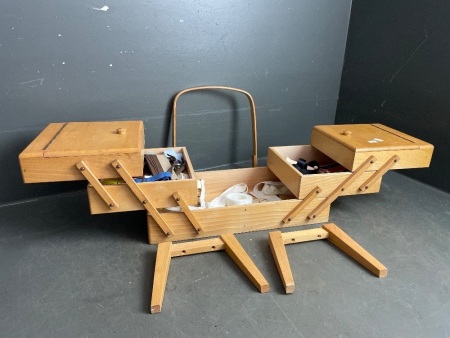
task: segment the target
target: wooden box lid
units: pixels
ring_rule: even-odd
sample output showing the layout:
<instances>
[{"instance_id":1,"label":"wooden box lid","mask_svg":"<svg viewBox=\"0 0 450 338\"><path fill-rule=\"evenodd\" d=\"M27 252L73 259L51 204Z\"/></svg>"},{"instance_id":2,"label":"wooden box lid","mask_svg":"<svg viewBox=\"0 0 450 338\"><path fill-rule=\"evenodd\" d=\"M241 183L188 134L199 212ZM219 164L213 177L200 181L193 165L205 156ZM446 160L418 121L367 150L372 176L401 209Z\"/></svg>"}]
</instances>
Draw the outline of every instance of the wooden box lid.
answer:
<instances>
[{"instance_id":1,"label":"wooden box lid","mask_svg":"<svg viewBox=\"0 0 450 338\"><path fill-rule=\"evenodd\" d=\"M349 124L345 125L328 125L316 126L313 128L331 139L356 152L381 151L414 149L418 149L431 146L430 144L406 134L380 124Z\"/></svg>"},{"instance_id":2,"label":"wooden box lid","mask_svg":"<svg viewBox=\"0 0 450 338\"><path fill-rule=\"evenodd\" d=\"M142 175L144 139L144 129L142 121L107 121L105 122L83 122L51 123L33 140L19 156L23 175L25 183L75 180L86 179L77 171L76 164L82 160L87 162L98 178L116 177L117 173L111 168L110 163L117 158L123 158L134 175Z\"/></svg>"},{"instance_id":3,"label":"wooden box lid","mask_svg":"<svg viewBox=\"0 0 450 338\"><path fill-rule=\"evenodd\" d=\"M376 162L371 166L369 170L376 170L395 155L401 157L395 163L392 169L399 169L428 167L430 163L433 150L433 145L409 135L388 127L381 124L346 124L344 125L322 125L314 127L311 136L311 145L316 148L348 169L354 171L360 165L370 156L375 156Z\"/></svg>"},{"instance_id":4,"label":"wooden box lid","mask_svg":"<svg viewBox=\"0 0 450 338\"><path fill-rule=\"evenodd\" d=\"M141 121L114 121L112 122L72 122L61 124L61 127L42 150L43 157L60 157L84 155L96 156L97 155L140 152L143 145L142 143L143 129Z\"/></svg>"}]
</instances>

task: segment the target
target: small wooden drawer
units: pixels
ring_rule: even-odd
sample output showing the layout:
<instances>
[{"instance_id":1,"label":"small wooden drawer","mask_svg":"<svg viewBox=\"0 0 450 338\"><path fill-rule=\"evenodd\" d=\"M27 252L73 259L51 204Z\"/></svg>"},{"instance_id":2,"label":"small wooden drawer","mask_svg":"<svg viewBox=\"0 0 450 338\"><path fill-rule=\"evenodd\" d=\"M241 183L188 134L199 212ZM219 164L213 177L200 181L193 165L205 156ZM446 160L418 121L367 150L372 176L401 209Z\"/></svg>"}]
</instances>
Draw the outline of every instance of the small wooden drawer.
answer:
<instances>
[{"instance_id":1,"label":"small wooden drawer","mask_svg":"<svg viewBox=\"0 0 450 338\"><path fill-rule=\"evenodd\" d=\"M82 180L86 179L75 166L82 160L97 178L110 178L119 176L110 163L115 160L120 160L132 175L141 176L143 172L144 129L142 121L111 121L107 122L84 122L52 123L45 128L29 145L19 156L20 165L24 182L29 183Z\"/></svg>"},{"instance_id":2,"label":"small wooden drawer","mask_svg":"<svg viewBox=\"0 0 450 338\"><path fill-rule=\"evenodd\" d=\"M370 156L375 156L376 160L369 170L374 170L378 169L395 155L399 157L398 161L393 165L391 169L399 169L429 167L434 147L428 143L388 127L381 124L350 124L348 125L323 125L313 127L310 144L349 170L354 171Z\"/></svg>"},{"instance_id":3,"label":"small wooden drawer","mask_svg":"<svg viewBox=\"0 0 450 338\"><path fill-rule=\"evenodd\" d=\"M150 182L138 183L138 185L151 203L157 208L173 207L178 205L173 197L174 192L179 192L186 200L191 205L197 205L199 200L199 191L196 176L190 159L187 151L185 147L169 148L182 155L186 166L185 171L190 178L188 179ZM98 193L92 185L88 185L87 189L91 214L95 214L141 210L146 210L141 202L133 193L129 186L125 184L104 184L103 186L115 201L118 207L111 209ZM158 154L163 154L167 148L154 148L150 149L145 149L144 153Z\"/></svg>"},{"instance_id":4,"label":"small wooden drawer","mask_svg":"<svg viewBox=\"0 0 450 338\"><path fill-rule=\"evenodd\" d=\"M325 197L329 195L353 173L349 172L323 173L305 175L301 173L291 164L286 161L287 157L296 160L302 158L308 161L317 160L321 166L336 162L310 145L298 145L294 146L269 147L267 163L269 168L297 198L303 199L317 186L322 189L318 196ZM369 193L375 193L380 190L381 178L367 189L359 189L374 173L367 170L346 189L339 195L349 195Z\"/></svg>"}]
</instances>

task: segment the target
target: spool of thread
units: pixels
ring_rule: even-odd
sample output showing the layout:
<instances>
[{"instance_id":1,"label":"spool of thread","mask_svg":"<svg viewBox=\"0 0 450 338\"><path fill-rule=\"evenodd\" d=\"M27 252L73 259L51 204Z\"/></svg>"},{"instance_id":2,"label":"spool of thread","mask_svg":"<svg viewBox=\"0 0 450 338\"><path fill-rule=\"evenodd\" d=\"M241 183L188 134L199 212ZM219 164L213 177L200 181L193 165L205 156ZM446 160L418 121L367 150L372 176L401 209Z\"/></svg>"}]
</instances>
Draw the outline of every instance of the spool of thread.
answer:
<instances>
[{"instance_id":1,"label":"spool of thread","mask_svg":"<svg viewBox=\"0 0 450 338\"><path fill-rule=\"evenodd\" d=\"M248 194L244 193L230 193L225 196L226 205L228 206L239 205L243 205L252 204L252 196Z\"/></svg>"}]
</instances>

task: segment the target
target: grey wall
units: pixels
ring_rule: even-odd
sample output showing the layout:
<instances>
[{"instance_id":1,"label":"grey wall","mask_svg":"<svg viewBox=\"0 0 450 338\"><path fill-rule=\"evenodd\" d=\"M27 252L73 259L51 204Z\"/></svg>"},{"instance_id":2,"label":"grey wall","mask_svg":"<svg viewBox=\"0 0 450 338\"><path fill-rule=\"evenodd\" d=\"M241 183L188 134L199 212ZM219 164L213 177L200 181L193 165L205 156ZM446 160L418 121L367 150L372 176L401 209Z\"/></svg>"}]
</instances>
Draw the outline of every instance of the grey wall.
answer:
<instances>
[{"instance_id":1,"label":"grey wall","mask_svg":"<svg viewBox=\"0 0 450 338\"><path fill-rule=\"evenodd\" d=\"M450 143L450 47L450 2L435 0L428 1L410 0L391 1L383 0L370 2L362 1L353 2L338 108L336 118L337 123L360 123L379 122L408 133L431 143L436 147L430 169L405 170L400 172L450 192L450 180L448 179Z\"/></svg>"},{"instance_id":2,"label":"grey wall","mask_svg":"<svg viewBox=\"0 0 450 338\"><path fill-rule=\"evenodd\" d=\"M168 146L170 113L173 96L184 88L201 85L225 85L245 89L253 95L257 106L260 157L266 157L267 146L308 143L312 125L334 121L351 5L351 0L233 1L155 1L145 0L123 1L110 0L60 1L2 0L0 4L0 140L1 176L0 204L84 188L84 182L23 185L16 156L49 122L136 119L145 120L147 147ZM250 160L249 111L245 99L223 93L190 94L180 101L178 144L187 146L196 168L206 168Z\"/></svg>"}]
</instances>

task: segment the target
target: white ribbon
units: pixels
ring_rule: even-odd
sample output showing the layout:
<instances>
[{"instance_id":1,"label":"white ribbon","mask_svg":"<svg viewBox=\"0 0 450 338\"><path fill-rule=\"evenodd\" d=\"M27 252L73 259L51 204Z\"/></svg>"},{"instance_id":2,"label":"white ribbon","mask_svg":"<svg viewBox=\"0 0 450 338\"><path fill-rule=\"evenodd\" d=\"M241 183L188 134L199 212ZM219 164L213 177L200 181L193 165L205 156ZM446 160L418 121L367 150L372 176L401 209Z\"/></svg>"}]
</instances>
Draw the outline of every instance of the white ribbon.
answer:
<instances>
[{"instance_id":1,"label":"white ribbon","mask_svg":"<svg viewBox=\"0 0 450 338\"><path fill-rule=\"evenodd\" d=\"M271 181L264 181L255 185L254 189L250 193L261 201L277 201L282 200L276 195L285 194L292 194L281 182Z\"/></svg>"}]
</instances>

